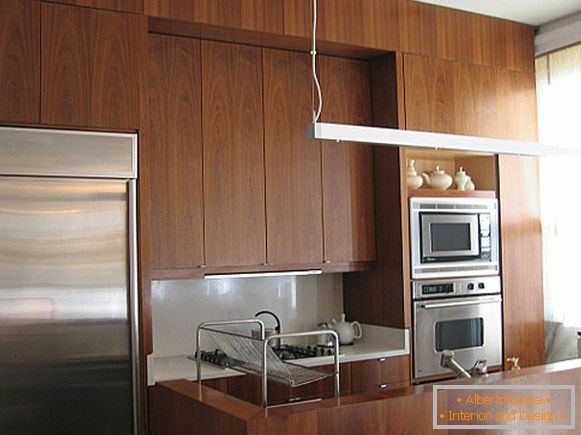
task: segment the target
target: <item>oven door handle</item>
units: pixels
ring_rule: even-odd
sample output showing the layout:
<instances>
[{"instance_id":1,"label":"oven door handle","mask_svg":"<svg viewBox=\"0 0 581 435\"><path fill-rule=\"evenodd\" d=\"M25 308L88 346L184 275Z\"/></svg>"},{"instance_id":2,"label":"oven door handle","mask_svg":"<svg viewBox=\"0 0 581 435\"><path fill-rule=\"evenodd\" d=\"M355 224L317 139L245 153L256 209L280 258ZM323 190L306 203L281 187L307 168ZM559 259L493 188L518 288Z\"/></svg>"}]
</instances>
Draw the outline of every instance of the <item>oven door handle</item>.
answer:
<instances>
[{"instance_id":1,"label":"oven door handle","mask_svg":"<svg viewBox=\"0 0 581 435\"><path fill-rule=\"evenodd\" d=\"M493 303L497 303L501 301L501 299L498 295L493 297L475 299L471 300L448 302L443 302L425 303L420 305L420 308L428 309L432 309L453 307L473 305L477 305Z\"/></svg>"}]
</instances>

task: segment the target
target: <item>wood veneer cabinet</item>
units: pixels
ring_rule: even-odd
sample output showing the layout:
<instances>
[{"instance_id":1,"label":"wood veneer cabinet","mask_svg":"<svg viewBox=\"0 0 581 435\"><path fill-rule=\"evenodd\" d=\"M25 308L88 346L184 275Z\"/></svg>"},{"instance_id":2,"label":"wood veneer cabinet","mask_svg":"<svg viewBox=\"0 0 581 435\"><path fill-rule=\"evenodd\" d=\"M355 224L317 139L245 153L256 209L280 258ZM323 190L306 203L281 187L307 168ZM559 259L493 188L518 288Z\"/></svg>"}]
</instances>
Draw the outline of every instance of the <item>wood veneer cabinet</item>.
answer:
<instances>
[{"instance_id":1,"label":"wood veneer cabinet","mask_svg":"<svg viewBox=\"0 0 581 435\"><path fill-rule=\"evenodd\" d=\"M283 34L283 13L282 0L145 0L145 14L152 16L207 24L224 27Z\"/></svg>"},{"instance_id":2,"label":"wood veneer cabinet","mask_svg":"<svg viewBox=\"0 0 581 435\"><path fill-rule=\"evenodd\" d=\"M406 129L531 141L536 139L536 103L534 74L492 67L449 61L431 57L411 55L404 55L405 118L406 122Z\"/></svg>"},{"instance_id":3,"label":"wood veneer cabinet","mask_svg":"<svg viewBox=\"0 0 581 435\"><path fill-rule=\"evenodd\" d=\"M377 49L390 50L395 50L399 47L398 32L398 0L318 0L318 25L317 38L321 40ZM312 31L312 0L284 0L284 34L295 36L311 37Z\"/></svg>"},{"instance_id":4,"label":"wood veneer cabinet","mask_svg":"<svg viewBox=\"0 0 581 435\"><path fill-rule=\"evenodd\" d=\"M383 358L351 363L351 384L352 394L356 394L365 392L380 391L407 386L410 386L410 360L409 356L402 356L398 357Z\"/></svg>"},{"instance_id":5,"label":"wood veneer cabinet","mask_svg":"<svg viewBox=\"0 0 581 435\"><path fill-rule=\"evenodd\" d=\"M41 123L52 125L110 129L117 130L136 130L139 126L139 64L141 57L141 38L146 34L144 18L136 15L49 3L42 3L42 94Z\"/></svg>"},{"instance_id":6,"label":"wood veneer cabinet","mask_svg":"<svg viewBox=\"0 0 581 435\"><path fill-rule=\"evenodd\" d=\"M60 3L101 9L105 9L123 12L127 12L139 14L143 12L143 0L42 0L47 2Z\"/></svg>"},{"instance_id":7,"label":"wood veneer cabinet","mask_svg":"<svg viewBox=\"0 0 581 435\"><path fill-rule=\"evenodd\" d=\"M140 137L142 150L148 154L141 174L148 184L147 201L151 206L149 226L151 243L151 267L156 270L173 269L195 269L204 263L204 214L202 164L201 49L199 40L150 34L148 38L148 53L144 123Z\"/></svg>"},{"instance_id":8,"label":"wood veneer cabinet","mask_svg":"<svg viewBox=\"0 0 581 435\"><path fill-rule=\"evenodd\" d=\"M503 285L504 332L504 358L519 357L521 367L544 364L544 313L542 263L542 240L539 198L539 175L538 158L502 155L499 159L500 227L501 243L501 261Z\"/></svg>"},{"instance_id":9,"label":"wood veneer cabinet","mask_svg":"<svg viewBox=\"0 0 581 435\"><path fill-rule=\"evenodd\" d=\"M305 129L310 121L311 111L311 85L308 79L310 72L310 58L305 54L279 50L263 49L264 77L264 134L266 179L267 256L269 264L321 264L323 260L323 238L321 172L321 148L319 143L307 139Z\"/></svg>"},{"instance_id":10,"label":"wood veneer cabinet","mask_svg":"<svg viewBox=\"0 0 581 435\"><path fill-rule=\"evenodd\" d=\"M418 54L475 64L494 66L520 71L534 72L534 47L533 43L534 29L530 26L494 18L441 7L408 0L400 0L399 13L399 47L402 52Z\"/></svg>"},{"instance_id":11,"label":"wood veneer cabinet","mask_svg":"<svg viewBox=\"0 0 581 435\"><path fill-rule=\"evenodd\" d=\"M9 122L36 123L40 122L40 3L36 1L16 0L1 0L0 6L0 121Z\"/></svg>"},{"instance_id":12,"label":"wood veneer cabinet","mask_svg":"<svg viewBox=\"0 0 581 435\"><path fill-rule=\"evenodd\" d=\"M205 242L206 264L210 266L227 266L260 265L266 262L265 175L263 137L269 133L263 126L262 57L261 48L207 41L202 41L202 131L203 139ZM285 177L285 181L291 181L294 174L289 174L290 180Z\"/></svg>"},{"instance_id":13,"label":"wood veneer cabinet","mask_svg":"<svg viewBox=\"0 0 581 435\"><path fill-rule=\"evenodd\" d=\"M322 148L323 219L324 223L324 258L327 263L369 262L375 260L375 232L373 186L373 151L371 146L344 142L340 144L323 142ZM325 103L321 121L363 125L371 125L372 121L368 62L323 56L319 60L320 76Z\"/></svg>"}]
</instances>

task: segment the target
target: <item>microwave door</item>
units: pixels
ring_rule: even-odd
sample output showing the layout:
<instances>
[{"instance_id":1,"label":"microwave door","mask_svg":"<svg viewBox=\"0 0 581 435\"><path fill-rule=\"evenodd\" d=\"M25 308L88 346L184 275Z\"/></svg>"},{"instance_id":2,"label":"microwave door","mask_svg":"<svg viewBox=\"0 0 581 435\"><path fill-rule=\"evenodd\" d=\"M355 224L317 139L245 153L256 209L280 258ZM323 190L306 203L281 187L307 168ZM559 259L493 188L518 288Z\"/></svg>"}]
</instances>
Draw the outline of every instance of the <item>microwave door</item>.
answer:
<instances>
[{"instance_id":1,"label":"microwave door","mask_svg":"<svg viewBox=\"0 0 581 435\"><path fill-rule=\"evenodd\" d=\"M438 259L463 258L478 257L480 254L478 214L445 214L421 213L422 262L429 261L438 261Z\"/></svg>"}]
</instances>

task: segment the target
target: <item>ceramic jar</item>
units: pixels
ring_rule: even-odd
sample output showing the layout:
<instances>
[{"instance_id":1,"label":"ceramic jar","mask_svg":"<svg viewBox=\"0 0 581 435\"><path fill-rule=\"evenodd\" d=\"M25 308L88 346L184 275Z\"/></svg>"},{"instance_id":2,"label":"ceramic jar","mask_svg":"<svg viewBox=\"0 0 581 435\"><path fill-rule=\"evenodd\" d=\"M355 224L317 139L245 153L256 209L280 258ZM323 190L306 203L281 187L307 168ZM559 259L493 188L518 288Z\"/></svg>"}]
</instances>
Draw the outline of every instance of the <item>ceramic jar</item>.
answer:
<instances>
[{"instance_id":1,"label":"ceramic jar","mask_svg":"<svg viewBox=\"0 0 581 435\"><path fill-rule=\"evenodd\" d=\"M415 160L408 160L407 165L407 185L408 189L412 189L412 190L420 188L423 184L423 180L422 176L418 175L415 166Z\"/></svg>"},{"instance_id":2,"label":"ceramic jar","mask_svg":"<svg viewBox=\"0 0 581 435\"><path fill-rule=\"evenodd\" d=\"M456 184L457 190L462 191L466 190L466 185L470 178L465 172L463 167L460 167L454 179L454 181Z\"/></svg>"}]
</instances>

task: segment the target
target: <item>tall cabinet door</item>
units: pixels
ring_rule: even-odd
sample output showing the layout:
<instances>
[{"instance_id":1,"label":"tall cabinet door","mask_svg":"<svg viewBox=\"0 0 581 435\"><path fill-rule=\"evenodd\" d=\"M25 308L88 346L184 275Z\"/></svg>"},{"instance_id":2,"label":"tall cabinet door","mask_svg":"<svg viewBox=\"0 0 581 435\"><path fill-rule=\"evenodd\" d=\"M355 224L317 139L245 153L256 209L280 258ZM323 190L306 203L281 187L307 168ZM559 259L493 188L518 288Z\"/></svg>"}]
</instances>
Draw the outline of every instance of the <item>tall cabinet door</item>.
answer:
<instances>
[{"instance_id":1,"label":"tall cabinet door","mask_svg":"<svg viewBox=\"0 0 581 435\"><path fill-rule=\"evenodd\" d=\"M38 123L40 119L40 3L36 1L20 0L1 0L0 5L0 121L32 123Z\"/></svg>"},{"instance_id":2,"label":"tall cabinet door","mask_svg":"<svg viewBox=\"0 0 581 435\"><path fill-rule=\"evenodd\" d=\"M146 35L145 18L136 15L49 3L42 4L42 96L41 123L51 125L98 128L122 130L136 130L139 126L139 66L142 35Z\"/></svg>"},{"instance_id":3,"label":"tall cabinet door","mask_svg":"<svg viewBox=\"0 0 581 435\"><path fill-rule=\"evenodd\" d=\"M505 358L519 357L521 367L544 364L544 307L543 295L541 218L540 214L538 181L539 177L538 158L501 155L499 161L500 216L501 230L504 321L504 348ZM528 179L527 183L515 181Z\"/></svg>"},{"instance_id":4,"label":"tall cabinet door","mask_svg":"<svg viewBox=\"0 0 581 435\"><path fill-rule=\"evenodd\" d=\"M264 99L267 229L267 244L268 262L272 264L306 264L321 263L323 259L322 244L321 163L321 149L319 143L307 139L306 127L311 121L311 108L310 60L309 55L279 50L265 49L263 54L264 58Z\"/></svg>"},{"instance_id":5,"label":"tall cabinet door","mask_svg":"<svg viewBox=\"0 0 581 435\"><path fill-rule=\"evenodd\" d=\"M261 48L206 41L202 41L202 123L204 154L205 249L207 266L232 266L257 265L265 262L265 232L264 153L263 138Z\"/></svg>"},{"instance_id":6,"label":"tall cabinet door","mask_svg":"<svg viewBox=\"0 0 581 435\"><path fill-rule=\"evenodd\" d=\"M148 40L147 95L144 106L144 121L141 133L141 149L145 156L142 160L142 181L147 183L147 205L153 269L191 269L204 264L202 148L201 117L201 60L199 40L150 34Z\"/></svg>"},{"instance_id":7,"label":"tall cabinet door","mask_svg":"<svg viewBox=\"0 0 581 435\"><path fill-rule=\"evenodd\" d=\"M324 142L322 146L322 171L324 234L324 261L332 263L367 261L373 261L375 257L374 207L373 196L373 165L372 146L345 142L340 144ZM368 83L369 72L367 62L331 57L321 57L319 65L325 103L322 118L322 122L368 125L372 124L370 93Z\"/></svg>"}]
</instances>

